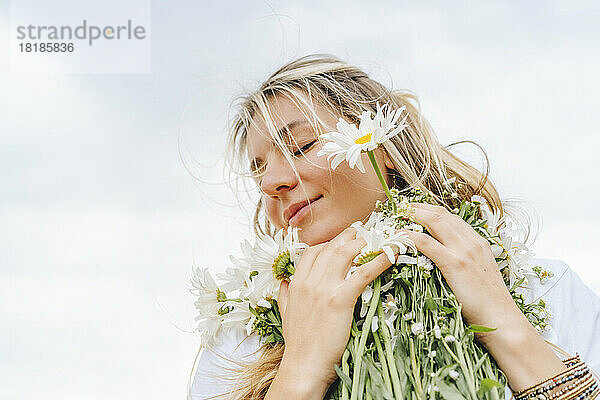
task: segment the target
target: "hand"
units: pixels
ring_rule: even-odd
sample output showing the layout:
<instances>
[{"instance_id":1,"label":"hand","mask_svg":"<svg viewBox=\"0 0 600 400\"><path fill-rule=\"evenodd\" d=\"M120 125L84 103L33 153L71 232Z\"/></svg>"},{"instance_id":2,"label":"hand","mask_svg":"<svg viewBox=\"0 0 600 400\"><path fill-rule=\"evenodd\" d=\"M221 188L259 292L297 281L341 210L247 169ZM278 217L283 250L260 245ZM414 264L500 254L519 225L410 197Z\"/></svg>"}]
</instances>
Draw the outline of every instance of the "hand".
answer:
<instances>
[{"instance_id":1,"label":"hand","mask_svg":"<svg viewBox=\"0 0 600 400\"><path fill-rule=\"evenodd\" d=\"M491 250L490 244L459 216L451 213L443 207L424 203L411 203L416 221L425 227L432 236L403 229L413 241L418 249L435 263L442 273L462 307L463 316L468 323L498 328L512 325L515 320L519 320L523 317L508 291Z\"/></svg>"},{"instance_id":2,"label":"hand","mask_svg":"<svg viewBox=\"0 0 600 400\"><path fill-rule=\"evenodd\" d=\"M334 366L341 363L341 358L349 340L356 301L368 284L372 281L392 264L384 253L359 268L346 280L346 276L351 267L352 261L366 244L363 238L356 238L356 229L349 227L329 242L311 247L305 250L296 267L296 272L291 282L282 281L278 302L282 318L282 324L285 347L282 363L294 369L299 377L313 381L319 381L325 389L337 378Z\"/></svg>"},{"instance_id":3,"label":"hand","mask_svg":"<svg viewBox=\"0 0 600 400\"><path fill-rule=\"evenodd\" d=\"M415 220L426 228L434 236L403 229L413 241L418 249L435 263L442 273L462 307L462 314L468 323L497 328L495 332L477 333L478 340L486 347L506 375L512 389L519 391L561 371L565 368L560 360L531 325L516 305L506 286L493 256L489 242L481 236L460 217L447 211L444 207L419 203L412 203Z\"/></svg>"}]
</instances>

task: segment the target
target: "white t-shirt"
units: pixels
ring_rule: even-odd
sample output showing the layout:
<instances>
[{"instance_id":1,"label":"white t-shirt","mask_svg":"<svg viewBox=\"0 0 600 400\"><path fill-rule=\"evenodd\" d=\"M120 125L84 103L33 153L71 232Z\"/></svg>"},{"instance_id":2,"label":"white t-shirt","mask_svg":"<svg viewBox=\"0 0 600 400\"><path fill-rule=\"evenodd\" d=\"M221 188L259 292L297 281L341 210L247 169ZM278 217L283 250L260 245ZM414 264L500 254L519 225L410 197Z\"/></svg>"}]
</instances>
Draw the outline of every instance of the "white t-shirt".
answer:
<instances>
[{"instance_id":1,"label":"white t-shirt","mask_svg":"<svg viewBox=\"0 0 600 400\"><path fill-rule=\"evenodd\" d=\"M554 276L543 284L537 279L530 279L529 287L524 294L528 302L542 297L552 315L552 328L543 334L545 338L571 355L578 353L583 361L598 374L600 374L600 297L585 285L577 275L563 261L550 259L535 258L530 261L532 266L538 265L554 273ZM227 372L223 367L236 365L219 358L212 350L203 349L198 361L196 373L190 390L192 400L202 400L230 391L236 382L226 380ZM248 336L244 330L232 330L221 335L222 343L215 348L218 352L234 359L247 361L256 360L261 352L252 355L263 343L263 339L254 333ZM506 399L510 398L512 394L507 386ZM225 399L227 395L216 398Z\"/></svg>"}]
</instances>

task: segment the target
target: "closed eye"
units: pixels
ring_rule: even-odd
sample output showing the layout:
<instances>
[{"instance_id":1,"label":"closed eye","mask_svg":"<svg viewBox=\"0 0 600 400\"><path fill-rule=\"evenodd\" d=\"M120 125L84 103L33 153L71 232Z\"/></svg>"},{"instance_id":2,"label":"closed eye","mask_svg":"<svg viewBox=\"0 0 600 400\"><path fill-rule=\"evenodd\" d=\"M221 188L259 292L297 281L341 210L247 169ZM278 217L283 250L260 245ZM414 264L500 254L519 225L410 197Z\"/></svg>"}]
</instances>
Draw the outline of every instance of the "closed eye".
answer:
<instances>
[{"instance_id":1,"label":"closed eye","mask_svg":"<svg viewBox=\"0 0 600 400\"><path fill-rule=\"evenodd\" d=\"M316 140L314 140L306 144L300 148L295 152L294 151L294 156L298 157L299 156L310 149L316 142Z\"/></svg>"}]
</instances>

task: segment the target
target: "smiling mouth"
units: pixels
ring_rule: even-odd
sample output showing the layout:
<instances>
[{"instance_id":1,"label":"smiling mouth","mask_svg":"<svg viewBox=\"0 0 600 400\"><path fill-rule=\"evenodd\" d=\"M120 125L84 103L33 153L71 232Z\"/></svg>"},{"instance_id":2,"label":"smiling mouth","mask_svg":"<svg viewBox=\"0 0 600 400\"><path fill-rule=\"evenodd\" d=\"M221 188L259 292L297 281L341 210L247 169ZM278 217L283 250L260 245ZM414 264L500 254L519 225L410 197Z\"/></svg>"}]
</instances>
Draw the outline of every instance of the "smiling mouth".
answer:
<instances>
[{"instance_id":1,"label":"smiling mouth","mask_svg":"<svg viewBox=\"0 0 600 400\"><path fill-rule=\"evenodd\" d=\"M291 226L297 226L301 219L309 213L311 208L317 200L318 200L324 196L320 195L314 199L309 201L306 205L299 209L293 214L290 217L288 221L288 225Z\"/></svg>"}]
</instances>

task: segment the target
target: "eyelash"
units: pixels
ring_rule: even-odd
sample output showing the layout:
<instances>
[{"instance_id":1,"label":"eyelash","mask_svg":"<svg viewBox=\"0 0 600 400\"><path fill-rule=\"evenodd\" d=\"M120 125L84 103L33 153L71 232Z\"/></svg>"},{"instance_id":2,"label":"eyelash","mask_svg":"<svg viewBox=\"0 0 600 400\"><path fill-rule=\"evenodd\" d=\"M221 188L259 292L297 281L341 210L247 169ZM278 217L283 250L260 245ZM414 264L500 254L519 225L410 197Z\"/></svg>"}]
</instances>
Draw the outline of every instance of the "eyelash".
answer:
<instances>
[{"instance_id":1,"label":"eyelash","mask_svg":"<svg viewBox=\"0 0 600 400\"><path fill-rule=\"evenodd\" d=\"M310 149L317 141L318 140L313 140L303 146L295 152L292 154L297 157L298 157L302 154ZM260 181L264 172L265 166L266 165L262 165L258 168L252 169L252 173L254 177Z\"/></svg>"},{"instance_id":2,"label":"eyelash","mask_svg":"<svg viewBox=\"0 0 600 400\"><path fill-rule=\"evenodd\" d=\"M294 153L293 152L294 156L299 156L303 153L309 150L316 142L316 140L313 140L305 145L295 152Z\"/></svg>"}]
</instances>

